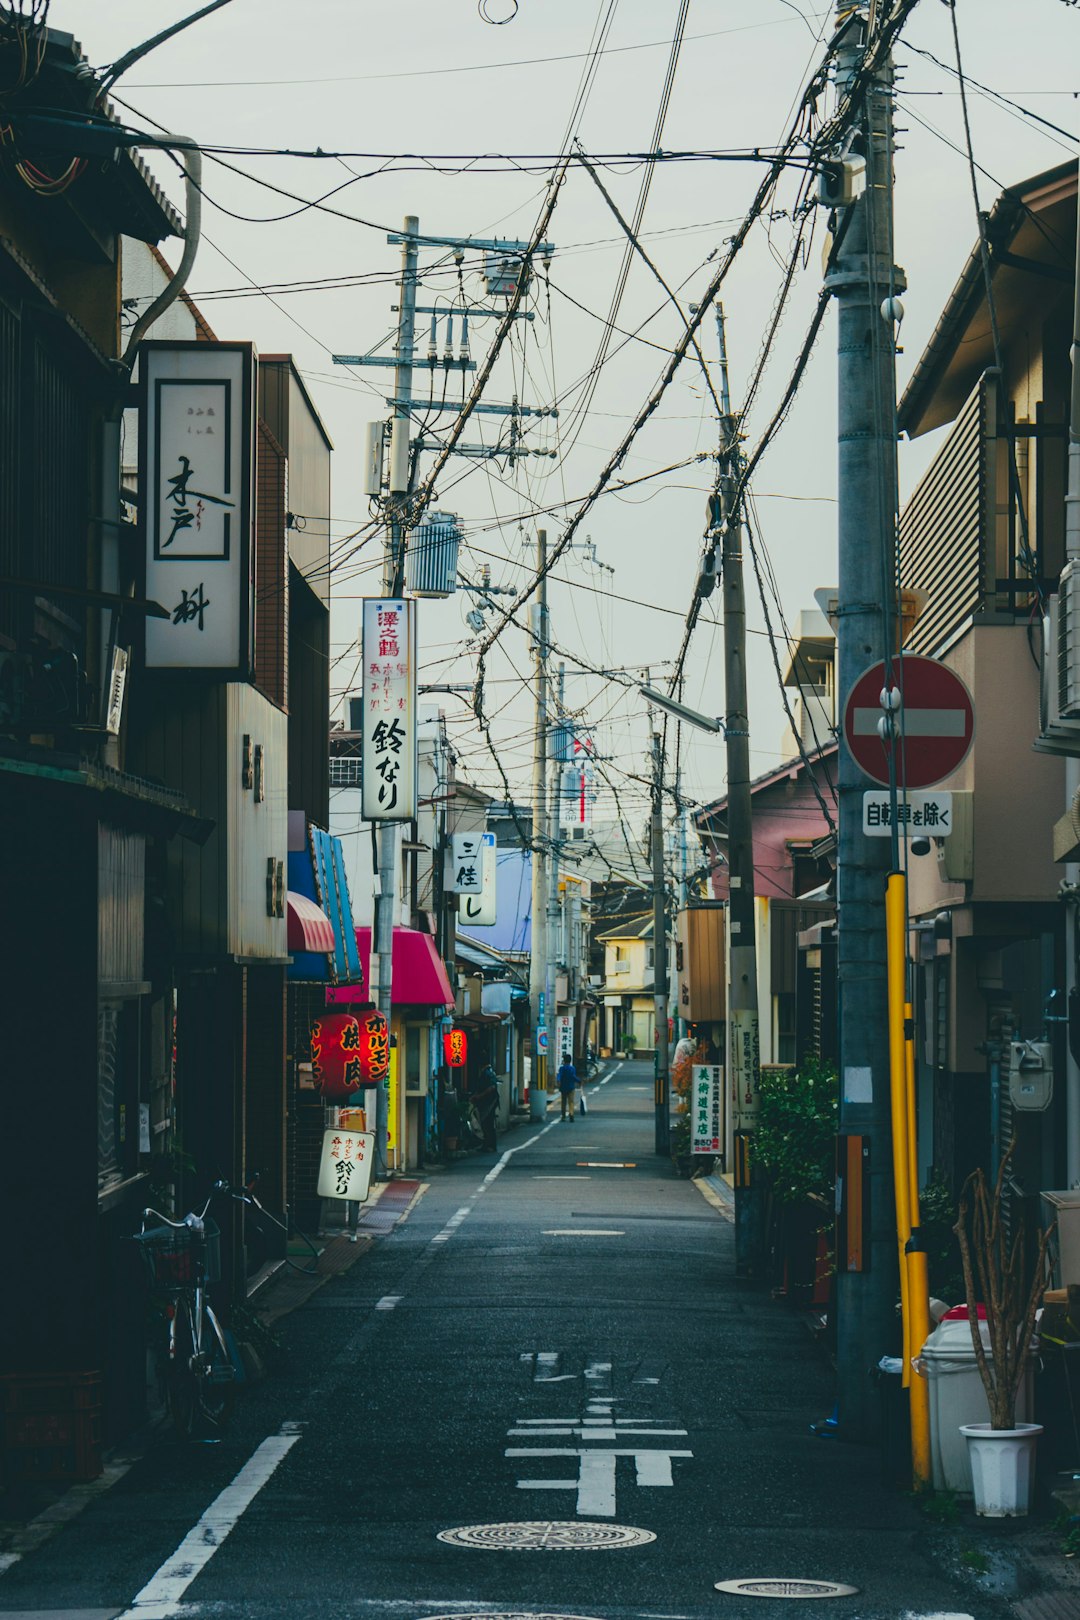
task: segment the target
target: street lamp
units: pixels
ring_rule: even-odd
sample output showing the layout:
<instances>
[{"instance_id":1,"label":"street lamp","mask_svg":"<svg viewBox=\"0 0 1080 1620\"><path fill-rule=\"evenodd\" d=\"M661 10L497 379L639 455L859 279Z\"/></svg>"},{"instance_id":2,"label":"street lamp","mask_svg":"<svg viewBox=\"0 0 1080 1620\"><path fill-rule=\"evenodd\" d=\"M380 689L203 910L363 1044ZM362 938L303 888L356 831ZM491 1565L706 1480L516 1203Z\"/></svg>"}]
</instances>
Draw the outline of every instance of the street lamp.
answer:
<instances>
[{"instance_id":1,"label":"street lamp","mask_svg":"<svg viewBox=\"0 0 1080 1620\"><path fill-rule=\"evenodd\" d=\"M715 733L723 732L725 728L723 720L718 717L710 717L688 707L668 696L645 684L640 684L639 689L647 702L663 710L677 719L708 732Z\"/></svg>"}]
</instances>

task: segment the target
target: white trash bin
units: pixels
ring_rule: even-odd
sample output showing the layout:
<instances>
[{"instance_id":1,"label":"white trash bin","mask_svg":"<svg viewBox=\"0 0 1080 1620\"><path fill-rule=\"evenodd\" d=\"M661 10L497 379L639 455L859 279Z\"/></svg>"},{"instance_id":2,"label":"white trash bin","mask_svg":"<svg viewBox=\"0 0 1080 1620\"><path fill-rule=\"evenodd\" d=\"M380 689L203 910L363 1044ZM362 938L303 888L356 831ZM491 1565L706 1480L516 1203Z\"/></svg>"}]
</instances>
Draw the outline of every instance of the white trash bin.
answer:
<instances>
[{"instance_id":1,"label":"white trash bin","mask_svg":"<svg viewBox=\"0 0 1080 1620\"><path fill-rule=\"evenodd\" d=\"M918 1361L929 1383L930 1438L933 1488L972 1497L973 1485L966 1438L960 1431L960 1424L989 1423L989 1408L973 1346L969 1322L966 1318L945 1318L926 1340ZM1033 1362L1029 1360L1017 1397L1016 1419L1026 1423L1033 1408ZM989 1333L985 1322L979 1323L983 1345L989 1358Z\"/></svg>"}]
</instances>

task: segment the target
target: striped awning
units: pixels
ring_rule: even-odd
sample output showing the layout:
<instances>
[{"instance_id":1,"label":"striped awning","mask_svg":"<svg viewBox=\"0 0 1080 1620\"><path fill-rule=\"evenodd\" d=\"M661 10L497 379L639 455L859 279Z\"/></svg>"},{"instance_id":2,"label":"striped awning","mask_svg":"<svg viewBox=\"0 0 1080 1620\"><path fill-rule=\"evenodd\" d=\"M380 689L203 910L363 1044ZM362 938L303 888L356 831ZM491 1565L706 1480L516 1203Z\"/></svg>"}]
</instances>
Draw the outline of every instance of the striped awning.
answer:
<instances>
[{"instance_id":1,"label":"striped awning","mask_svg":"<svg viewBox=\"0 0 1080 1620\"><path fill-rule=\"evenodd\" d=\"M310 899L296 891L288 890L287 895L287 944L289 952L307 952L333 955L335 948L335 938L331 921L322 908Z\"/></svg>"}]
</instances>

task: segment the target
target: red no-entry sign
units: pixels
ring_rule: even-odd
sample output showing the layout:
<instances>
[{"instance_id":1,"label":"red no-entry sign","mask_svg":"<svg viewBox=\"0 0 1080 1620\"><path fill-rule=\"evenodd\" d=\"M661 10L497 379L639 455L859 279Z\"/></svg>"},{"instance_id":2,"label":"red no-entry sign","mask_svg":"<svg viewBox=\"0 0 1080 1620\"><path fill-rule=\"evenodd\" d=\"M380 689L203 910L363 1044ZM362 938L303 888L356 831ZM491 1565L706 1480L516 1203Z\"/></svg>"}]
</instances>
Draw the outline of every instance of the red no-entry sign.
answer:
<instances>
[{"instance_id":1,"label":"red no-entry sign","mask_svg":"<svg viewBox=\"0 0 1080 1620\"><path fill-rule=\"evenodd\" d=\"M872 780L888 786L890 778L890 753L895 749L896 781L899 788L918 789L933 786L956 770L968 753L974 736L974 704L965 683L952 670L930 658L911 654L893 660L891 679L887 681L884 663L877 663L861 675L849 692L844 711L843 734L855 762ZM881 694L887 685L899 691L900 705L894 711L895 741L882 737L878 724L887 714L881 705Z\"/></svg>"}]
</instances>

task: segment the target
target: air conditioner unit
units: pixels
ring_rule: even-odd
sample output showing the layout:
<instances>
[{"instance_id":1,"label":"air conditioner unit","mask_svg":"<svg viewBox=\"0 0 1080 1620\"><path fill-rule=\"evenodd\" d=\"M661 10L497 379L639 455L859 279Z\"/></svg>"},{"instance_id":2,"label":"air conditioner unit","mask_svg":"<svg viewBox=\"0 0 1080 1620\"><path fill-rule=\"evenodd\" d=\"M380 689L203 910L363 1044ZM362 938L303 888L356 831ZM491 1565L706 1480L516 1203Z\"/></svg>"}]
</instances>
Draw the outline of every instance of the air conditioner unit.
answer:
<instances>
[{"instance_id":1,"label":"air conditioner unit","mask_svg":"<svg viewBox=\"0 0 1080 1620\"><path fill-rule=\"evenodd\" d=\"M1033 742L1037 752L1080 756L1080 658L1076 654L1080 638L1080 572L1074 572L1070 563L1062 573L1060 594L1049 596L1043 622L1043 647L1040 701L1040 734Z\"/></svg>"}]
</instances>

